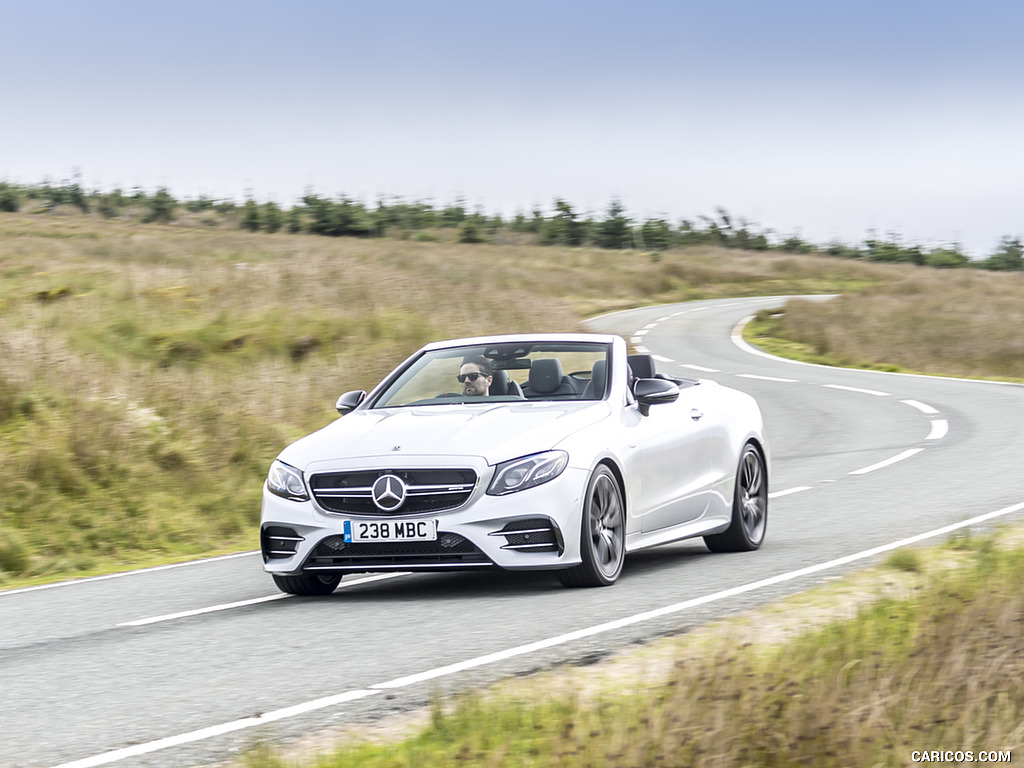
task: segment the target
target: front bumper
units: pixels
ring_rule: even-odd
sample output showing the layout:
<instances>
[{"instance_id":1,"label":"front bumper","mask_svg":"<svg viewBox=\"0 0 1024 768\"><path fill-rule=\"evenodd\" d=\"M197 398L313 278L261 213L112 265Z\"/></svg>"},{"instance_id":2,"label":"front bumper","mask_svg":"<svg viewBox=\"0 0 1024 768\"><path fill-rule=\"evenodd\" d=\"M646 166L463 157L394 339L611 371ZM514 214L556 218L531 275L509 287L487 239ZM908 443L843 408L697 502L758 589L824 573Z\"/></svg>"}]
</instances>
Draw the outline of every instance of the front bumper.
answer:
<instances>
[{"instance_id":1,"label":"front bumper","mask_svg":"<svg viewBox=\"0 0 1024 768\"><path fill-rule=\"evenodd\" d=\"M476 457L456 457L447 463L474 467L478 480L467 501L457 509L431 514L353 515L328 512L314 500L297 502L276 496L264 487L261 514L261 545L266 572L289 576L306 572L433 571L498 567L513 570L561 569L581 563L579 548L582 504L588 476L585 470L568 467L554 481L505 496L489 496L485 493L495 470ZM432 542L346 544L343 540L344 521L413 521L438 519L438 539ZM438 467L437 459L406 457L399 467L390 458L388 469ZM366 468L365 458L362 466L319 466L315 471Z\"/></svg>"}]
</instances>

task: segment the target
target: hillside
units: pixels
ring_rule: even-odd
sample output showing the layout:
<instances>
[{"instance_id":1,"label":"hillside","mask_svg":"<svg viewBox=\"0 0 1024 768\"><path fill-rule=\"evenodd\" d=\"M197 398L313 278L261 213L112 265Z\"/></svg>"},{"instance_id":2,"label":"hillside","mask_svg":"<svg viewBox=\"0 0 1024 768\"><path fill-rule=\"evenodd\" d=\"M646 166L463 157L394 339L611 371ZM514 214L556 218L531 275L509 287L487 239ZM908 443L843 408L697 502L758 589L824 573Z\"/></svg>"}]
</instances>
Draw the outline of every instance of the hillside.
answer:
<instances>
[{"instance_id":1,"label":"hillside","mask_svg":"<svg viewBox=\"0 0 1024 768\"><path fill-rule=\"evenodd\" d=\"M514 239L499 243L457 243L455 231L441 230L422 240L338 238L153 224L83 214L6 214L0 216L0 453L8 470L0 481L0 585L33 582L255 547L261 482L269 462L288 441L335 418L333 402L346 389L367 388L426 340L506 331L575 330L583 317L632 306L736 295L849 294L837 303L792 305L782 318L765 318L771 332L803 344L802 353L849 365L871 364L964 376L1024 377L1022 274L938 269L825 256L702 246L654 252L530 245Z\"/></svg>"}]
</instances>

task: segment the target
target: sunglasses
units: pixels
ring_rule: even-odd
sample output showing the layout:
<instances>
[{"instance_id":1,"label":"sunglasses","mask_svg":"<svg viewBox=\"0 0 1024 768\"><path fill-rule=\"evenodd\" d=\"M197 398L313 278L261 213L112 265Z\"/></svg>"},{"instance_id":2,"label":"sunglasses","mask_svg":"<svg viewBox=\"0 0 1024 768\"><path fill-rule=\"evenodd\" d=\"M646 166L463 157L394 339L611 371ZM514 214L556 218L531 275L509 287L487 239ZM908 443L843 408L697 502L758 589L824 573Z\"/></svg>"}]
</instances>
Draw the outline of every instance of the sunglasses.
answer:
<instances>
[{"instance_id":1,"label":"sunglasses","mask_svg":"<svg viewBox=\"0 0 1024 768\"><path fill-rule=\"evenodd\" d=\"M471 372L466 374L458 374L457 379L460 384L465 382L467 379L472 382L474 382L479 378L488 375L481 372Z\"/></svg>"}]
</instances>

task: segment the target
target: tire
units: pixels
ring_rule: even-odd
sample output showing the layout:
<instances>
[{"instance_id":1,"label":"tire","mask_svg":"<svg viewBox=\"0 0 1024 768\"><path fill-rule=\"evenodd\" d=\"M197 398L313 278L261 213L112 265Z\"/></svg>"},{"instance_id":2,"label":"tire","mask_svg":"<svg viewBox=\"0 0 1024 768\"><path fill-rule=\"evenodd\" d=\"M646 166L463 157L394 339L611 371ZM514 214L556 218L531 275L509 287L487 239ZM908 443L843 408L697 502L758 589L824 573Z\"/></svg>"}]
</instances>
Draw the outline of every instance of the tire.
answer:
<instances>
[{"instance_id":1,"label":"tire","mask_svg":"<svg viewBox=\"0 0 1024 768\"><path fill-rule=\"evenodd\" d=\"M625 527L626 519L621 489L614 475L607 466L601 465L595 470L588 484L583 511L580 538L581 564L558 572L558 577L562 584L569 587L588 587L609 586L615 583L622 571L625 553Z\"/></svg>"},{"instance_id":2,"label":"tire","mask_svg":"<svg viewBox=\"0 0 1024 768\"><path fill-rule=\"evenodd\" d=\"M738 465L732 512L732 522L724 532L704 537L705 544L711 552L737 552L758 550L762 543L766 532L768 509L768 479L764 458L754 443L748 443L744 448Z\"/></svg>"},{"instance_id":3,"label":"tire","mask_svg":"<svg viewBox=\"0 0 1024 768\"><path fill-rule=\"evenodd\" d=\"M287 576L274 574L273 579L276 585L282 592L303 596L321 596L331 594L336 588L343 577L339 574L302 574L295 576Z\"/></svg>"}]
</instances>

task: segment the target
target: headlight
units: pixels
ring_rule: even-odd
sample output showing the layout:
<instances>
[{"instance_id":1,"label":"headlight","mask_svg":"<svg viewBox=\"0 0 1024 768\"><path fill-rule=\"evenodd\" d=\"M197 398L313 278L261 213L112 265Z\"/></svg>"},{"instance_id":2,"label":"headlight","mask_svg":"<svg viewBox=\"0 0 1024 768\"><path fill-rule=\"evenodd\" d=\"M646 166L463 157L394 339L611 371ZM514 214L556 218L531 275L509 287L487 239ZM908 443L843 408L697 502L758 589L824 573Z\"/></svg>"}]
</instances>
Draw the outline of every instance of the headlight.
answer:
<instances>
[{"instance_id":1,"label":"headlight","mask_svg":"<svg viewBox=\"0 0 1024 768\"><path fill-rule=\"evenodd\" d=\"M307 492L302 472L276 459L272 464L267 477L267 487L270 492L287 499L298 501L308 501L310 497Z\"/></svg>"},{"instance_id":2,"label":"headlight","mask_svg":"<svg viewBox=\"0 0 1024 768\"><path fill-rule=\"evenodd\" d=\"M568 454L563 451L554 450L505 462L497 465L493 479L487 491L488 495L504 495L540 485L557 477L566 468L568 461Z\"/></svg>"}]
</instances>

